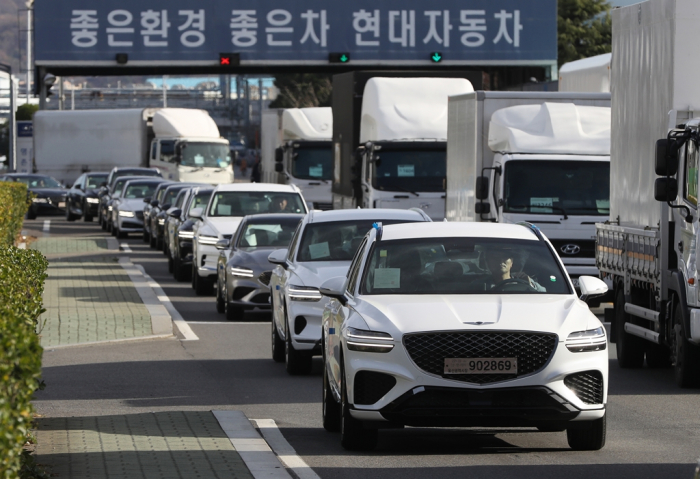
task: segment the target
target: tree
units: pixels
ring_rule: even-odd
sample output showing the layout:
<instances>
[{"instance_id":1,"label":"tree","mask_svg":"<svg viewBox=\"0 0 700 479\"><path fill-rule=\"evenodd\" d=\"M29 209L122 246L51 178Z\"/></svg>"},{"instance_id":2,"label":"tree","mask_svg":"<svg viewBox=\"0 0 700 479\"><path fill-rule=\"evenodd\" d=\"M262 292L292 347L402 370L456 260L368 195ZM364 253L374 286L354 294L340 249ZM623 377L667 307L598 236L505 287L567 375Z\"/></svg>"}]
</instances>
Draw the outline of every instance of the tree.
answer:
<instances>
[{"instance_id":1,"label":"tree","mask_svg":"<svg viewBox=\"0 0 700 479\"><path fill-rule=\"evenodd\" d=\"M608 0L558 0L558 66L571 61L611 52L612 32L612 25L610 11L611 6Z\"/></svg>"},{"instance_id":2,"label":"tree","mask_svg":"<svg viewBox=\"0 0 700 479\"><path fill-rule=\"evenodd\" d=\"M39 110L39 106L32 104L23 104L18 107L16 112L15 117L17 121L32 121L34 113Z\"/></svg>"},{"instance_id":3,"label":"tree","mask_svg":"<svg viewBox=\"0 0 700 479\"><path fill-rule=\"evenodd\" d=\"M271 108L300 108L311 107L330 106L332 87L332 80L330 75L314 74L282 74L275 78L274 85L279 91L278 97L270 105Z\"/></svg>"}]
</instances>

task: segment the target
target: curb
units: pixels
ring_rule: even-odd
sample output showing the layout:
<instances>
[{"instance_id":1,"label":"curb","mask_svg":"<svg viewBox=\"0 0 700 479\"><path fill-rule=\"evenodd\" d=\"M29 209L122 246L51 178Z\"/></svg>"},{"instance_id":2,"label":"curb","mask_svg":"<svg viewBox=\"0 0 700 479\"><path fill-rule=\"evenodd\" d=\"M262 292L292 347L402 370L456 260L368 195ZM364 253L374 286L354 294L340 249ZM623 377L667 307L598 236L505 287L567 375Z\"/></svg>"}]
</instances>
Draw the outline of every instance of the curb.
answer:
<instances>
[{"instance_id":1,"label":"curb","mask_svg":"<svg viewBox=\"0 0 700 479\"><path fill-rule=\"evenodd\" d=\"M173 326L172 319L166 308L161 302L155 292L148 283L144 276L127 257L119 258L119 263L128 274L142 301L149 312L151 319L152 332L154 336L173 335Z\"/></svg>"},{"instance_id":2,"label":"curb","mask_svg":"<svg viewBox=\"0 0 700 479\"><path fill-rule=\"evenodd\" d=\"M116 343L130 342L151 340L173 338L173 334L163 334L159 335L154 335L125 338L80 343L67 344L43 347L45 352L58 349L79 347L84 346L100 345Z\"/></svg>"}]
</instances>

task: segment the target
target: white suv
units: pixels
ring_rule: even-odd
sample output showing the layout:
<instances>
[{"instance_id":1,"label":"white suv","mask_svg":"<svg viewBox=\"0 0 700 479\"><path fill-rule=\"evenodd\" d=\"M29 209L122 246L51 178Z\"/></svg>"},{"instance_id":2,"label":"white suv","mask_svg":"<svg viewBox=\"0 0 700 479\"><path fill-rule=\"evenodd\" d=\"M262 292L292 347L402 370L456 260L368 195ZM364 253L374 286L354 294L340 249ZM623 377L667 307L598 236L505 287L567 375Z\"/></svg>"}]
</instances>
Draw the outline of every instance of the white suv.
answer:
<instances>
[{"instance_id":1,"label":"white suv","mask_svg":"<svg viewBox=\"0 0 700 479\"><path fill-rule=\"evenodd\" d=\"M206 208L196 208L189 213L189 217L198 219L193 228L193 252L192 285L197 294L206 294L211 291L213 284L216 280L219 253L215 244L222 239L230 239L243 218L248 215L267 213L276 213L305 214L308 210L299 188L294 185L282 185L258 183L236 183L216 186Z\"/></svg>"},{"instance_id":2,"label":"white suv","mask_svg":"<svg viewBox=\"0 0 700 479\"><path fill-rule=\"evenodd\" d=\"M365 237L354 258L346 278L331 278L319 291L332 299L323 312L323 422L326 430L341 430L341 443L347 449L372 449L377 443L377 428L402 426L433 427L535 427L542 431L567 431L568 444L576 450L598 450L605 444L608 376L607 338L603 325L577 295L563 265L548 240L535 226L481 223L436 223L376 227ZM579 282L584 299L603 295L608 289L600 279L585 276Z\"/></svg>"},{"instance_id":3,"label":"white suv","mask_svg":"<svg viewBox=\"0 0 700 479\"><path fill-rule=\"evenodd\" d=\"M326 279L345 275L358 245L375 222L396 223L425 222L431 219L421 210L377 209L349 209L309 213L300 223L290 243L289 248L275 251L267 258L271 263L279 265L273 270L270 282L271 299L273 316L272 327L272 356L275 361L285 361L287 370L291 374L305 374L311 370L312 356L321 354L321 316L327 299L322 297L318 288Z\"/></svg>"}]
</instances>

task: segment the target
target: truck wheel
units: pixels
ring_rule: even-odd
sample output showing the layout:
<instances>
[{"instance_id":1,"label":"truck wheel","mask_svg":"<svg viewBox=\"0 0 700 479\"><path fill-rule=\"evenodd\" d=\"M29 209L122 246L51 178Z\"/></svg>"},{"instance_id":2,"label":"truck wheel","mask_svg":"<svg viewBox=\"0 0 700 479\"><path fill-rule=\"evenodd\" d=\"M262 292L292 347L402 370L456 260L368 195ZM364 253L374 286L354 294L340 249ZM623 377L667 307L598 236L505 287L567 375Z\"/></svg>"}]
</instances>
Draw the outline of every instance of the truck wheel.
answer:
<instances>
[{"instance_id":1,"label":"truck wheel","mask_svg":"<svg viewBox=\"0 0 700 479\"><path fill-rule=\"evenodd\" d=\"M675 334L672 335L672 348L676 383L679 387L686 388L695 387L700 385L700 348L690 343L685 336L682 327L682 316L679 305L676 305L674 317L674 328Z\"/></svg>"},{"instance_id":2,"label":"truck wheel","mask_svg":"<svg viewBox=\"0 0 700 479\"><path fill-rule=\"evenodd\" d=\"M274 317L274 305L270 304L273 311L273 317L271 323L271 343L272 359L276 362L280 363L285 361L285 344L279 335Z\"/></svg>"},{"instance_id":3,"label":"truck wheel","mask_svg":"<svg viewBox=\"0 0 700 479\"><path fill-rule=\"evenodd\" d=\"M585 427L567 429L567 440L571 449L579 451L593 451L602 449L606 441L606 414L602 418L585 423Z\"/></svg>"},{"instance_id":4,"label":"truck wheel","mask_svg":"<svg viewBox=\"0 0 700 479\"><path fill-rule=\"evenodd\" d=\"M375 429L366 429L361 421L356 419L351 416L350 409L347 397L347 382L344 369L344 364L341 362L341 373L342 377L341 392L341 412L340 416L341 442L342 447L348 450L355 451L370 451L376 448L378 440L378 431Z\"/></svg>"},{"instance_id":5,"label":"truck wheel","mask_svg":"<svg viewBox=\"0 0 700 479\"><path fill-rule=\"evenodd\" d=\"M291 341L291 336L288 321L285 313L285 360L287 372L291 375L304 375L310 373L312 368L312 358L311 354L295 350Z\"/></svg>"},{"instance_id":6,"label":"truck wheel","mask_svg":"<svg viewBox=\"0 0 700 479\"><path fill-rule=\"evenodd\" d=\"M624 368L638 368L643 366L645 347L644 340L625 332L624 327L625 322L629 319L629 315L624 311L625 300L623 291L619 291L614 304L615 310L615 325L617 337L616 347L619 367Z\"/></svg>"},{"instance_id":7,"label":"truck wheel","mask_svg":"<svg viewBox=\"0 0 700 479\"><path fill-rule=\"evenodd\" d=\"M646 353L646 363L649 368L667 368L672 366L671 353L669 349L665 346L652 343L649 343Z\"/></svg>"}]
</instances>

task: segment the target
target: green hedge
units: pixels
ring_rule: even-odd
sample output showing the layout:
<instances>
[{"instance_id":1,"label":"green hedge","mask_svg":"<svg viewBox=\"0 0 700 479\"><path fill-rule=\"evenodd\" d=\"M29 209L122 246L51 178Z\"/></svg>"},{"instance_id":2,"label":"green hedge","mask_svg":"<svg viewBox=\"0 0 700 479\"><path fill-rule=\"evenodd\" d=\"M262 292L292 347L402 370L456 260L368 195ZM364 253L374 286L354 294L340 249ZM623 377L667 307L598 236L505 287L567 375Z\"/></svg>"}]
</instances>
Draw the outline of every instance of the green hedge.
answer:
<instances>
[{"instance_id":1,"label":"green hedge","mask_svg":"<svg viewBox=\"0 0 700 479\"><path fill-rule=\"evenodd\" d=\"M27 187L24 183L6 182L0 182L0 246L9 246L14 245L17 238L21 231L23 223L23 218L27 211L29 204L27 193Z\"/></svg>"}]
</instances>

